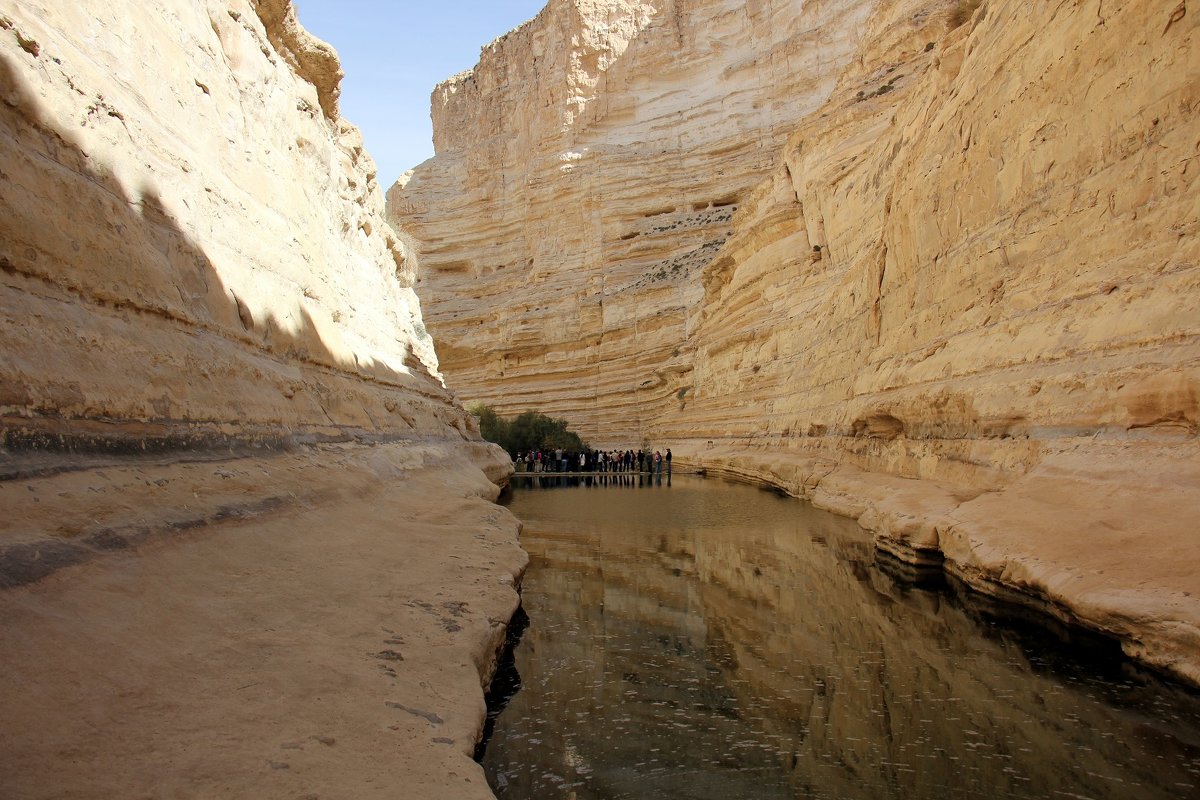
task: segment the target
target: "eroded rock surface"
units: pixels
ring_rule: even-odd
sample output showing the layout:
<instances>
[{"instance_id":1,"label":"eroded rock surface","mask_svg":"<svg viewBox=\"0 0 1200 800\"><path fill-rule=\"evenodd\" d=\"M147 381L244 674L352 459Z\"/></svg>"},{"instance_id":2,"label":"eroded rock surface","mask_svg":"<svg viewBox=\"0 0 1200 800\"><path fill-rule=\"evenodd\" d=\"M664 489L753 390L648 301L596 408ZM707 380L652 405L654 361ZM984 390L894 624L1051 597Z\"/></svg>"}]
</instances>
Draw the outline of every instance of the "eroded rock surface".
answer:
<instances>
[{"instance_id":1,"label":"eroded rock surface","mask_svg":"<svg viewBox=\"0 0 1200 800\"><path fill-rule=\"evenodd\" d=\"M7 798L112 797L351 797L492 798L482 770L472 759L485 714L482 681L489 679L510 617L520 602L515 587L528 559L516 544L516 520L494 502L496 486L467 465L472 452L439 444L390 443L369 447L333 443L288 454L185 463L145 460L0 483L0 542L27 541L44 561L56 557L55 542L88 556L18 588L0 589L0 663L6 676L0 691L6 721L0 740L0 794ZM27 539L35 531L54 531L54 539ZM491 449L474 455L485 464Z\"/></svg>"},{"instance_id":2,"label":"eroded rock surface","mask_svg":"<svg viewBox=\"0 0 1200 800\"><path fill-rule=\"evenodd\" d=\"M2 219L4 395L0 400L7 440L95 438L115 447L122 441L320 439L361 433L443 435L466 424L449 405L411 285L412 267L382 214L382 196L359 133L348 122L322 113L335 91L312 84L290 66L332 50L300 47L294 27L280 33L264 25L251 3L176 4L144 16L83 4L68 10L51 3L23 3L5 14L2 54L4 113ZM271 42L291 42L285 56Z\"/></svg>"},{"instance_id":3,"label":"eroded rock surface","mask_svg":"<svg viewBox=\"0 0 1200 800\"><path fill-rule=\"evenodd\" d=\"M440 84L432 95L436 155L389 191L389 214L424 243L420 286L431 330L438 330L438 354L465 398L488 401L502 414L544 406L566 414L594 444L631 444L691 367L680 350L699 320L702 270L729 236L738 201L777 162L779 149L798 121L824 103L853 52L870 9L868 4L668 0L662 3L552 0L537 18L485 48L477 68Z\"/></svg>"},{"instance_id":4,"label":"eroded rock surface","mask_svg":"<svg viewBox=\"0 0 1200 800\"><path fill-rule=\"evenodd\" d=\"M165 796L190 797L492 797L472 753L484 719L482 684L489 680L524 566L515 518L492 503L513 467L497 448L486 444L443 384L412 285L414 261L386 221L374 166L356 129L337 115L339 67L334 50L301 29L287 0L182 0L141 5L0 1L0 509L0 709L0 795L9 798Z\"/></svg>"},{"instance_id":5,"label":"eroded rock surface","mask_svg":"<svg viewBox=\"0 0 1200 800\"><path fill-rule=\"evenodd\" d=\"M389 193L389 214L418 232L427 253L420 284L445 368L465 398L488 401L503 413L533 408L565 417L597 446L671 446L680 464L775 485L860 520L886 549L911 560L940 559L972 585L1118 636L1130 654L1200 682L1200 542L1194 534L1200 490L1200 345L1196 183L1197 13L1178 0L1037 8L1016 1L890 0L793 4L666 0L635 7L612 1L575 20L563 2L486 51L477 70L441 86L433 100L439 154ZM566 93L574 105L542 87L581 82L593 89ZM612 15L639 29L635 36L610 38ZM592 28L572 39L558 31L582 23Z\"/></svg>"}]
</instances>

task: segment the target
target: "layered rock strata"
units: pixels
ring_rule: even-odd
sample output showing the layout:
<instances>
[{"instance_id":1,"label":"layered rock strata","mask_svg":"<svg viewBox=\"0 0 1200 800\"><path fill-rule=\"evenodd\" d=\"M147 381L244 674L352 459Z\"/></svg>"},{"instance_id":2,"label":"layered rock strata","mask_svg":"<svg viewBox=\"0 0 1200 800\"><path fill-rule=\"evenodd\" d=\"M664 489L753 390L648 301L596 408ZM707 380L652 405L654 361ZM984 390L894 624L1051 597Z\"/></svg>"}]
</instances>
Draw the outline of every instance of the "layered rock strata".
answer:
<instances>
[{"instance_id":1,"label":"layered rock strata","mask_svg":"<svg viewBox=\"0 0 1200 800\"><path fill-rule=\"evenodd\" d=\"M472 752L483 721L482 689L518 598L514 587L524 565L514 518L491 503L512 467L497 448L484 443L444 386L412 285L414 262L383 216L383 197L358 132L337 114L337 54L301 29L287 0L167 1L131 13L121 3L0 2L0 509L0 665L7 677L1 693L0 795L13 798L107 796L393 796L400 785L413 797L491 797Z\"/></svg>"},{"instance_id":2,"label":"layered rock strata","mask_svg":"<svg viewBox=\"0 0 1200 800\"><path fill-rule=\"evenodd\" d=\"M557 138L528 142L515 162L497 156L507 128L529 119L503 90L480 94L475 118L456 112L456 133L406 184L389 191L389 212L422 232L459 231L447 244L425 242L430 269L421 276L433 331L450 343L442 363L464 394L513 411L529 406L567 417L600 446L641 443L672 447L681 464L775 485L855 518L877 533L877 545L909 560L940 560L971 585L1117 636L1129 653L1192 681L1200 681L1200 545L1193 532L1200 493L1200 327L1192 310L1198 299L1195 110L1197 103L1196 14L1176 0L1135 4L1065 3L1032 11L1026 3L883 0L778 8L772 30L821 16L825 38L846 44L838 58L821 59L820 90L798 101L789 139L764 173L714 147L706 170L679 169L705 150L680 144L729 127L694 110L656 123L662 148L628 171L608 160L603 199L588 203L575 170L554 177L534 167L572 152ZM660 58L635 81L606 78L596 108L652 108L678 77ZM703 14L713 3L663 3L637 40L607 68L611 77L668 39L669 20ZM735 213L702 242L693 238L694 193L681 205L673 177L686 174L691 191L734 201ZM598 151L601 134L621 153L646 137L635 116L605 129L603 119L574 136ZM531 68L538 32L550 29L551 5L501 67L481 60L481 76ZM662 176L661 205L681 218L646 230L623 227ZM509 191L545 198L523 225L509 211L502 226L487 201ZM634 250L650 232L670 258L694 251L696 261L675 272L639 261ZM521 227L554 255L515 263L502 242ZM732 42L706 63L770 63L763 51ZM481 185L462 140L468 135L501 168ZM700 79L694 97L729 84ZM453 97L435 92L435 120ZM744 5L743 20L774 6Z\"/></svg>"},{"instance_id":3,"label":"layered rock strata","mask_svg":"<svg viewBox=\"0 0 1200 800\"><path fill-rule=\"evenodd\" d=\"M3 252L3 396L0 401L6 440L117 447L124 444L343 438L347 435L451 435L466 424L449 405L411 285L412 266L383 216L374 167L355 128L325 110L336 108L324 60L320 76L294 71L330 49L298 35L296 24L267 29L251 4L180 4L143 18L84 7L68 12L34 2L4 17Z\"/></svg>"},{"instance_id":4,"label":"layered rock strata","mask_svg":"<svg viewBox=\"0 0 1200 800\"><path fill-rule=\"evenodd\" d=\"M505 414L534 407L565 414L592 443L628 445L647 425L689 366L679 351L698 321L702 270L729 235L738 201L771 167L790 130L829 96L841 68L852 56L870 6L818 3L671 0L651 3L616 0L552 0L537 18L485 48L477 68L440 84L432 94L436 155L389 191L389 216L424 242L419 289L427 303L427 324L438 333L438 355L464 399L486 401Z\"/></svg>"}]
</instances>

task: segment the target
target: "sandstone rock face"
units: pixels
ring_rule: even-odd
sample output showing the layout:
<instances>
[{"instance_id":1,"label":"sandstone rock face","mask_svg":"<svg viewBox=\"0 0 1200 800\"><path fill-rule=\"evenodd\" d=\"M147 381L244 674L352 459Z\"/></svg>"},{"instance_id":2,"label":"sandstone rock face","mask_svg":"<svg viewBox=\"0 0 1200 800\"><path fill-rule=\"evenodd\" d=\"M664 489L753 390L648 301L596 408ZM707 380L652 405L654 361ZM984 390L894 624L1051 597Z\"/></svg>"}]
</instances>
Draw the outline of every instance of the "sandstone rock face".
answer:
<instances>
[{"instance_id":1,"label":"sandstone rock face","mask_svg":"<svg viewBox=\"0 0 1200 800\"><path fill-rule=\"evenodd\" d=\"M171 3L155 14L135 15L101 5L32 2L5 11L2 30L3 113L0 261L2 272L0 406L6 440L99 444L252 439L462 434L467 423L447 402L411 283L413 267L382 214L383 199L358 131L336 116L337 55L299 29L289 3Z\"/></svg>"},{"instance_id":2,"label":"sandstone rock face","mask_svg":"<svg viewBox=\"0 0 1200 800\"><path fill-rule=\"evenodd\" d=\"M1200 336L1196 190L1197 14L1176 0L1037 8L1004 0L976 3L929 0L738 5L742 14L723 18L715 2L656 2L638 38L613 57L592 108L544 136L528 108L545 113L548 96L518 105L497 78L551 62L547 33L565 17L554 3L524 30L502 64L485 57L476 71L478 110L452 112L454 133L439 138L439 154L389 193L389 213L423 238L428 265L419 282L447 372L462 393L510 412L532 407L566 417L597 445L672 447L680 464L772 484L860 520L882 547L908 559L939 559L973 585L1118 636L1130 653L1194 681L1200 680L1200 547L1193 532L1200 491ZM769 28L767 36L709 35L719 19ZM435 96L435 123L454 102L445 85ZM694 58L717 72L671 69ZM769 116L761 125L738 101Z\"/></svg>"},{"instance_id":3,"label":"sandstone rock face","mask_svg":"<svg viewBox=\"0 0 1200 800\"><path fill-rule=\"evenodd\" d=\"M420 284L430 327L438 331L438 353L464 399L488 401L504 414L537 407L567 415L593 444L628 445L643 432L690 366L679 350L698 321L702 269L729 235L738 200L772 167L789 132L830 95L841 67L852 57L869 4L671 0L652 3L553 0L537 18L485 48L479 66L438 86L432 98L437 155L388 192L390 217L425 243Z\"/></svg>"},{"instance_id":4,"label":"sandstone rock face","mask_svg":"<svg viewBox=\"0 0 1200 800\"><path fill-rule=\"evenodd\" d=\"M335 52L300 29L288 0L172 0L146 4L0 0L0 510L0 664L3 670L0 796L14 798L159 796L202 797L392 796L491 798L481 769L471 758L486 712L480 683L489 681L526 559L516 543L518 522L493 502L513 466L497 447L485 444L443 384L412 284L415 262L384 218L384 199L358 131L337 114L339 67Z\"/></svg>"},{"instance_id":5,"label":"sandstone rock face","mask_svg":"<svg viewBox=\"0 0 1200 800\"><path fill-rule=\"evenodd\" d=\"M527 559L516 543L516 519L492 502L498 489L477 470L465 469L463 454L441 442L392 442L369 447L341 443L221 461L111 463L98 470L74 470L25 482L0 481L0 542L63 524L56 550L42 545L30 568L74 554L77 565L16 589L0 584L0 660L6 676L0 691L6 721L0 743L0 796L17 800L72 797L397 797L397 785L408 798L493 800L482 770L471 758L486 715L480 679L491 674L507 621L520 603L514 587ZM10 577L13 547L0 548L0 574Z\"/></svg>"}]
</instances>

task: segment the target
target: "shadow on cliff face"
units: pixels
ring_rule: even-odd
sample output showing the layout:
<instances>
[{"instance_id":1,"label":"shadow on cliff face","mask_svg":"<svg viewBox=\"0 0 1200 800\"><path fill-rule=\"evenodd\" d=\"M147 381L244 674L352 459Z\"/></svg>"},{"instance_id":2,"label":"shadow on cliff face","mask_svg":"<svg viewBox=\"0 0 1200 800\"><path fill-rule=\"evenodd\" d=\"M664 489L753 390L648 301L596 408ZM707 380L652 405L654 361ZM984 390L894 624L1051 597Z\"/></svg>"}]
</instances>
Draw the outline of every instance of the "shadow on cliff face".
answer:
<instances>
[{"instance_id":1,"label":"shadow on cliff face","mask_svg":"<svg viewBox=\"0 0 1200 800\"><path fill-rule=\"evenodd\" d=\"M130 134L120 99L88 96L73 83L56 95L72 105L51 111L27 79L37 69L47 82L70 80L56 55L19 34L5 17L0 21L0 152L0 482L151 456L206 458L327 441L388 441L423 435L470 439L465 413L450 406L448 391L406 352L411 374L376 363L345 362L326 342L302 302L285 320L253 310L221 277L201 242L192 237L156 189L150 168L123 180L86 150L85 140L68 122L80 118L84 126L109 125L116 137ZM231 516L269 512L277 498L248 497L207 517L159 529L152 524L67 538L44 530L35 540L0 541L0 589L32 583L60 569L139 544L144 539Z\"/></svg>"},{"instance_id":2,"label":"shadow on cliff face","mask_svg":"<svg viewBox=\"0 0 1200 800\"><path fill-rule=\"evenodd\" d=\"M119 453L287 446L295 442L361 438L385 440L455 429L466 437L466 419L447 404L449 394L408 351L404 362L411 375L377 363L345 363L329 348L303 305L284 324L272 314L256 318L246 303L225 284L199 242L193 240L150 185L132 194L112 172L94 161L76 135L54 119L23 81L28 68L13 61L26 56L51 75L63 63L44 48L21 46L25 52L0 53L0 287L8 319L0 318L0 442L2 456L48 451ZM99 95L91 99L71 83L85 124L127 125L123 112ZM128 396L98 396L81 367L127 378ZM105 331L130 333L128 338L95 346ZM240 415L256 392L270 401ZM95 325L91 339L75 328L82 322ZM161 397L153 397L159 375L164 387Z\"/></svg>"}]
</instances>

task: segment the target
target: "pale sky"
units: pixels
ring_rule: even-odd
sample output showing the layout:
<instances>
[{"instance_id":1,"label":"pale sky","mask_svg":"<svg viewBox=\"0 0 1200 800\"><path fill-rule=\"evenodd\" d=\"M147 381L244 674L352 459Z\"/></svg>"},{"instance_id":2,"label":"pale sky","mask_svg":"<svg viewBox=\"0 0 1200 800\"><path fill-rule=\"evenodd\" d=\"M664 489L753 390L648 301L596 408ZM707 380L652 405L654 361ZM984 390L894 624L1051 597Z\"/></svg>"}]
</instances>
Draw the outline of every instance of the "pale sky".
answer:
<instances>
[{"instance_id":1,"label":"pale sky","mask_svg":"<svg viewBox=\"0 0 1200 800\"><path fill-rule=\"evenodd\" d=\"M340 106L342 115L362 130L366 146L378 166L378 181L385 190L403 173L433 155L429 97L434 86L442 80L476 65L481 47L537 15L547 0L442 0L428 3L410 0L293 0L302 26L337 49L344 70Z\"/></svg>"}]
</instances>

